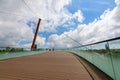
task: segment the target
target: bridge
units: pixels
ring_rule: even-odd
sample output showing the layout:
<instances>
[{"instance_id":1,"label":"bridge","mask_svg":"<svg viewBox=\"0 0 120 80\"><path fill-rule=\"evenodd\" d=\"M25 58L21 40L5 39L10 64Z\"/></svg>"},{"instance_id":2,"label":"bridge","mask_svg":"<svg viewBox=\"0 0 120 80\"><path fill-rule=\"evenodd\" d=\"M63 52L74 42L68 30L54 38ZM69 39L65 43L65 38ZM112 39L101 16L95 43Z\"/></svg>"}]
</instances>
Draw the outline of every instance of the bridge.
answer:
<instances>
[{"instance_id":1,"label":"bridge","mask_svg":"<svg viewBox=\"0 0 120 80\"><path fill-rule=\"evenodd\" d=\"M52 51L47 50L31 51L14 52L10 53L8 52L4 54L1 53L0 56L0 80L119 80L120 78L120 62L119 64L120 58L120 37L115 38L102 41L76 47L72 48L61 49Z\"/></svg>"},{"instance_id":2,"label":"bridge","mask_svg":"<svg viewBox=\"0 0 120 80\"><path fill-rule=\"evenodd\" d=\"M0 80L120 80L120 14L120 0L102 0L104 1L98 0L94 1L94 0L89 1L85 0L0 0ZM38 24L35 23L38 19ZM38 28L41 27L41 29ZM41 22L42 19L42 24ZM38 49L37 47L38 44Z\"/></svg>"},{"instance_id":3,"label":"bridge","mask_svg":"<svg viewBox=\"0 0 120 80\"><path fill-rule=\"evenodd\" d=\"M68 37L79 45L80 46L70 48L58 49L44 49L36 50L36 48L35 44L37 36L40 23L41 19L39 19L37 27L33 41L30 51L24 51L23 49L19 49L19 48L15 50L13 47L12 49L9 47L2 47L0 48L5 48L9 50L6 52L0 52L0 80L120 80L120 62L119 64L120 58L120 37L118 37L110 39L97 42L94 42L89 44L83 45L77 41L66 35Z\"/></svg>"}]
</instances>

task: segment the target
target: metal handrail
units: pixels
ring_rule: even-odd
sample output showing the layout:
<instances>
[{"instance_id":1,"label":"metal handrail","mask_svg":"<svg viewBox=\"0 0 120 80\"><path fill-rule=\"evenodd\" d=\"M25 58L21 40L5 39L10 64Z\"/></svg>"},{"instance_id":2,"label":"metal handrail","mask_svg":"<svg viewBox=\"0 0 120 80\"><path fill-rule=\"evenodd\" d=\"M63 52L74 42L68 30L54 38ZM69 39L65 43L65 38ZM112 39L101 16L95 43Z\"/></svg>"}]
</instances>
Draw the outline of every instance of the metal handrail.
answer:
<instances>
[{"instance_id":1,"label":"metal handrail","mask_svg":"<svg viewBox=\"0 0 120 80\"><path fill-rule=\"evenodd\" d=\"M113 38L105 40L100 41L93 43L82 45L77 47L73 47L76 48L83 47L91 45L98 44L100 43L112 41L120 39L120 37L115 37L117 38Z\"/></svg>"}]
</instances>

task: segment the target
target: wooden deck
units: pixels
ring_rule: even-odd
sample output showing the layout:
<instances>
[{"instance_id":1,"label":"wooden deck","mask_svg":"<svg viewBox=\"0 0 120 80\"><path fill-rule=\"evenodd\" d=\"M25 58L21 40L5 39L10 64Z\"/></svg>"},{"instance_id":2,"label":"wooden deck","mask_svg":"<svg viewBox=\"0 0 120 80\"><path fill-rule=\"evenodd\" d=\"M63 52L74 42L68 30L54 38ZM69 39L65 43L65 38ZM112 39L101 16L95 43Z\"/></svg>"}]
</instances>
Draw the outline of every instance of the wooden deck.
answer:
<instances>
[{"instance_id":1,"label":"wooden deck","mask_svg":"<svg viewBox=\"0 0 120 80\"><path fill-rule=\"evenodd\" d=\"M6 60L0 61L0 80L92 80L92 79L89 74L83 66L76 57L72 54L65 52L48 52L44 54L40 54L31 56L17 58Z\"/></svg>"}]
</instances>

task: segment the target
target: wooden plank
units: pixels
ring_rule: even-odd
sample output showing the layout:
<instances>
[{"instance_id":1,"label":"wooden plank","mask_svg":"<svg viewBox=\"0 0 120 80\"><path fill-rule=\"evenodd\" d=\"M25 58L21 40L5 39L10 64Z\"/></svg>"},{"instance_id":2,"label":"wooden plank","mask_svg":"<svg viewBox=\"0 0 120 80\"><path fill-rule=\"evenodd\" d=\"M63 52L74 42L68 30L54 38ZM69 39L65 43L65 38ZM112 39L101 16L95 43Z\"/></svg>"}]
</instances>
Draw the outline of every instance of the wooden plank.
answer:
<instances>
[{"instance_id":1,"label":"wooden plank","mask_svg":"<svg viewBox=\"0 0 120 80\"><path fill-rule=\"evenodd\" d=\"M92 80L92 79L89 74L83 66L76 57L69 53L65 52L48 52L48 53L36 55L24 57L12 59L1 61L0 62L0 79L5 80Z\"/></svg>"}]
</instances>

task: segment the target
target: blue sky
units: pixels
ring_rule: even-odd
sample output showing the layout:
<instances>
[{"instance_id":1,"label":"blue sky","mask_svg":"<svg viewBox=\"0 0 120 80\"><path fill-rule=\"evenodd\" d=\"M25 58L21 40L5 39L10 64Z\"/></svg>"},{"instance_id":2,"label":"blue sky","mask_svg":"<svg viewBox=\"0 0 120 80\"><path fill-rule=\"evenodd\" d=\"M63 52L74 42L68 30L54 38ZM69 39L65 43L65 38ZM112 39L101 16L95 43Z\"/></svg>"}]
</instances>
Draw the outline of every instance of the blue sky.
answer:
<instances>
[{"instance_id":1,"label":"blue sky","mask_svg":"<svg viewBox=\"0 0 120 80\"><path fill-rule=\"evenodd\" d=\"M116 36L119 36L119 28L120 24L118 23L120 18L119 19L120 5L119 7L120 1L118 0L58 0L33 0L25 0L25 3L21 0L15 1L17 0L7 1L1 0L0 3L0 12L1 10L0 17L0 33L1 37L0 38L0 42L1 46L15 45L16 46L23 46L30 47L32 42L35 31L36 26L37 24L38 18L42 19L37 39L36 44L41 47L52 47L56 46L61 47L73 47L76 43L65 37L65 35L69 35L70 36L77 41L81 43L85 44L98 41L105 39L112 38Z\"/></svg>"},{"instance_id":2,"label":"blue sky","mask_svg":"<svg viewBox=\"0 0 120 80\"><path fill-rule=\"evenodd\" d=\"M74 20L75 24L74 26L70 26L66 28L66 27L61 26L57 27L56 32L45 32L47 31L43 32L39 32L39 35L43 37L46 37L46 43L48 40L49 36L53 34L57 34L59 35L66 31L69 31L70 29L71 28L76 29L79 24L88 24L92 22L103 14L104 11L108 9L112 10L115 6L114 0L99 0L101 1L94 0L88 1L90 0L72 0L72 2L68 5L66 7L70 13L74 14L76 11L81 10L84 17L85 18L83 22L81 23L80 23L76 20Z\"/></svg>"},{"instance_id":3,"label":"blue sky","mask_svg":"<svg viewBox=\"0 0 120 80\"><path fill-rule=\"evenodd\" d=\"M90 0L92 1L88 0L72 0L72 3L69 5L67 7L70 12L73 13L80 9L82 12L85 18L85 21L84 19L83 24L87 24L93 21L94 21L94 19L99 17L105 10L109 9L113 9L115 6L114 0Z\"/></svg>"}]
</instances>

